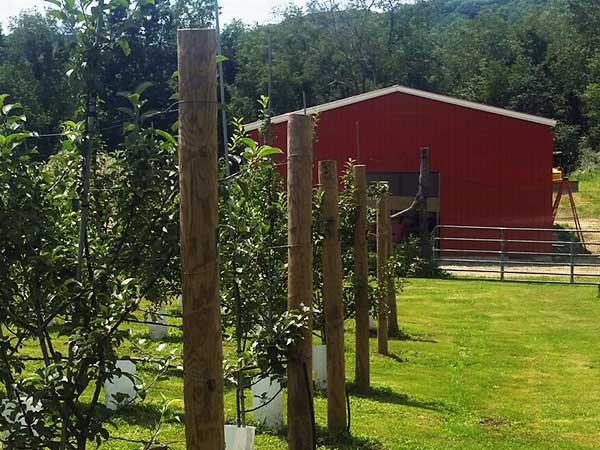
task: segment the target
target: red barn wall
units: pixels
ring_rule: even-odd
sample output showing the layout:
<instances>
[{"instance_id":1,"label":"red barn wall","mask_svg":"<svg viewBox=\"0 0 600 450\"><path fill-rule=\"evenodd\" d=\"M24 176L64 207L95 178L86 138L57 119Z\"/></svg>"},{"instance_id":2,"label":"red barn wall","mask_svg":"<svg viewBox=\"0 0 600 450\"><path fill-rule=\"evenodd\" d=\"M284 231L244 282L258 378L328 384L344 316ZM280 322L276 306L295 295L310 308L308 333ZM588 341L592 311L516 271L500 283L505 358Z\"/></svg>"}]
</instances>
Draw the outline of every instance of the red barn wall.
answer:
<instances>
[{"instance_id":1,"label":"red barn wall","mask_svg":"<svg viewBox=\"0 0 600 450\"><path fill-rule=\"evenodd\" d=\"M366 165L367 172L419 172L419 147L430 147L430 169L440 173L440 224L465 225L552 228L551 206L552 196L551 170L552 166L553 134L549 126L402 93L394 93L319 113L315 139L315 181L316 177L316 160L335 159L340 169L350 157ZM286 152L286 122L273 125L273 144ZM358 122L360 156L357 151L356 123Z\"/></svg>"}]
</instances>

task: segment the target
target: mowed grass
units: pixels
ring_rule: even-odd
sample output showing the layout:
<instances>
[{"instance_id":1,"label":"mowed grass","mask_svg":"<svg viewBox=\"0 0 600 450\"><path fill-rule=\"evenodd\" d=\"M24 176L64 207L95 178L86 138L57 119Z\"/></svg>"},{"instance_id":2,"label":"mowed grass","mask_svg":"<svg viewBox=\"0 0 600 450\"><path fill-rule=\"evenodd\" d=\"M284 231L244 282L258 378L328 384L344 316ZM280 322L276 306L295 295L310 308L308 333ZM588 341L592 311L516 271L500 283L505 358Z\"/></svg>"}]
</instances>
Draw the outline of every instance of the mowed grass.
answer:
<instances>
[{"instance_id":1,"label":"mowed grass","mask_svg":"<svg viewBox=\"0 0 600 450\"><path fill-rule=\"evenodd\" d=\"M588 172L571 177L579 181L579 191L573 194L577 209L578 214L583 223L582 228L599 228L600 218L600 173ZM557 216L557 222L566 225L573 226L572 214L567 193L565 192L561 202Z\"/></svg>"},{"instance_id":2,"label":"mowed grass","mask_svg":"<svg viewBox=\"0 0 600 450\"><path fill-rule=\"evenodd\" d=\"M361 398L350 391L352 437L337 441L326 435L326 400L322 395L314 399L321 449L391 450L478 449L600 449L600 300L595 287L559 285L519 284L473 281L411 279L398 295L398 313L401 326L412 339L390 341L390 357L376 355L376 338L371 339L372 395ZM160 407L167 400L183 398L183 379L179 371L173 370L166 379L157 383L144 401L114 414L111 435L116 439L148 440L160 419ZM175 401L163 421L158 439L172 449L184 449L183 401ZM258 433L256 440L256 450L285 450L285 435ZM352 382L354 363L354 323L346 322L347 382ZM111 438L101 448L121 450L140 448L140 444ZM173 327L162 353L181 348L181 332ZM235 416L233 389L229 386L226 391L226 419L233 424ZM140 374L149 382L156 375L151 366L139 366ZM144 326L131 323L134 336L141 338L146 334ZM124 347L121 355L136 355L136 349ZM27 349L28 355L40 354L32 342ZM233 358L231 345L225 344L226 356Z\"/></svg>"},{"instance_id":3,"label":"mowed grass","mask_svg":"<svg viewBox=\"0 0 600 450\"><path fill-rule=\"evenodd\" d=\"M600 352L600 300L595 287L515 284L472 281L412 279L398 296L398 312L401 326L412 338L408 340L391 340L389 357L376 355L376 338L371 339L372 395L364 398L351 393L352 437L337 442L326 436L326 399L319 395L315 402L320 448L377 450L382 449L454 449L459 450L478 449L600 449ZM183 378L173 372L168 380L160 381L145 401L116 414L113 436L132 439L147 439L160 415L161 393L166 399L182 398ZM185 449L183 426L178 419L183 410L182 402L174 403L158 438L174 449ZM282 450L287 448L284 435L258 433L255 446L256 450ZM352 382L354 363L353 322L346 325L347 365L347 382ZM111 439L101 448L120 449L137 449L140 445ZM234 394L229 387L226 394L226 416L231 423L234 418ZM181 347L176 334L168 340L168 348ZM151 379L151 370L143 374Z\"/></svg>"}]
</instances>

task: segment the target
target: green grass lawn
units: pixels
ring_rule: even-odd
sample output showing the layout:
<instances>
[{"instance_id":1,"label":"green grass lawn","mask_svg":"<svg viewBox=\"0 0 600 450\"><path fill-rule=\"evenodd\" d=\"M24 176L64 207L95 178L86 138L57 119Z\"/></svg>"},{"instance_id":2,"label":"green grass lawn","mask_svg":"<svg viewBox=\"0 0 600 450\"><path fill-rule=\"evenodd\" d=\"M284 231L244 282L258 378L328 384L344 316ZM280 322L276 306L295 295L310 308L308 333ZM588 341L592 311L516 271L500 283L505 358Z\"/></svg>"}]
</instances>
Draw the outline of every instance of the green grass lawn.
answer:
<instances>
[{"instance_id":1,"label":"green grass lawn","mask_svg":"<svg viewBox=\"0 0 600 450\"><path fill-rule=\"evenodd\" d=\"M585 218L596 218L600 217L600 173L587 173L574 177L579 180L579 192L574 194L574 197L576 202L579 216ZM565 200L565 205L568 203Z\"/></svg>"},{"instance_id":2,"label":"green grass lawn","mask_svg":"<svg viewBox=\"0 0 600 450\"><path fill-rule=\"evenodd\" d=\"M375 355L376 339L371 339L373 395L366 397L351 395L352 437L334 445L322 431L319 438L323 449L419 449L478 449L600 449L600 339L600 304L595 287L515 284L471 281L413 279L398 297L398 312L401 325L413 339L390 341L391 357ZM182 398L183 378L175 374L159 383L144 402L118 414L113 435L133 439L147 439L160 413L161 394L168 398ZM168 448L183 449L183 427L177 419L183 410L180 402L175 404L162 429L159 439L171 443ZM259 433L256 440L256 450L282 450L287 448L284 436ZM354 352L353 322L346 325L347 339L347 382L353 380ZM316 417L319 427L326 426L326 399L319 396L316 400ZM226 416L230 422L234 417L234 396L230 389L226 395ZM137 449L140 445L111 440L103 448L118 449ZM175 335L168 344L168 348L181 347Z\"/></svg>"}]
</instances>

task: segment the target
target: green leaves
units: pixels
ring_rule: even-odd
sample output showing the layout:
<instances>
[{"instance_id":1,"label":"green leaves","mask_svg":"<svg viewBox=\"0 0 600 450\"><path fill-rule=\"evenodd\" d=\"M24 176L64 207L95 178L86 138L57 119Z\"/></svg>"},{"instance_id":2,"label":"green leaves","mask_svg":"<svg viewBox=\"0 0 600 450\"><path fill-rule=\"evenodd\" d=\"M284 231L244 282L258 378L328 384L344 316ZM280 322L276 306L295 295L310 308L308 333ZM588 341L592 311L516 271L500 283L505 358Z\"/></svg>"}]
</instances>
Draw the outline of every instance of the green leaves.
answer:
<instances>
[{"instance_id":1,"label":"green leaves","mask_svg":"<svg viewBox=\"0 0 600 450\"><path fill-rule=\"evenodd\" d=\"M242 148L241 156L251 165L258 163L258 160L270 157L274 155L282 154L281 149L266 145L259 146L258 143L251 138L247 137L238 137L234 135L232 138L232 143L230 146L230 150L234 155L237 150Z\"/></svg>"},{"instance_id":2,"label":"green leaves","mask_svg":"<svg viewBox=\"0 0 600 450\"><path fill-rule=\"evenodd\" d=\"M267 145L261 146L256 155L260 158L268 157L274 155L282 154L283 153L281 149L273 147Z\"/></svg>"},{"instance_id":3,"label":"green leaves","mask_svg":"<svg viewBox=\"0 0 600 450\"><path fill-rule=\"evenodd\" d=\"M130 0L110 0L109 3L109 5L113 8L118 7L129 8L130 4Z\"/></svg>"},{"instance_id":4,"label":"green leaves","mask_svg":"<svg viewBox=\"0 0 600 450\"><path fill-rule=\"evenodd\" d=\"M252 139L248 137L244 137L239 139L240 143L245 145L246 147L245 151L250 151L251 153L249 154L253 155L256 151L258 144Z\"/></svg>"},{"instance_id":5,"label":"green leaves","mask_svg":"<svg viewBox=\"0 0 600 450\"><path fill-rule=\"evenodd\" d=\"M2 106L2 112L4 115L8 115L13 109L18 108L22 108L22 106L18 103L14 103L16 104L9 104ZM25 120L24 116L21 116L23 121Z\"/></svg>"},{"instance_id":6,"label":"green leaves","mask_svg":"<svg viewBox=\"0 0 600 450\"><path fill-rule=\"evenodd\" d=\"M153 86L153 83L148 81L146 81L137 85L135 89L135 92L141 96L147 89Z\"/></svg>"},{"instance_id":7,"label":"green leaves","mask_svg":"<svg viewBox=\"0 0 600 450\"><path fill-rule=\"evenodd\" d=\"M130 46L128 41L126 39L122 38L120 38L117 42L118 42L118 44L121 48L125 56L129 56L131 52Z\"/></svg>"},{"instance_id":8,"label":"green leaves","mask_svg":"<svg viewBox=\"0 0 600 450\"><path fill-rule=\"evenodd\" d=\"M236 162L234 168L236 172L228 181L228 191L221 196L219 225L220 245L222 314L225 332L240 335L245 347L251 350L237 354L236 369L257 365L263 373L284 374L287 345L295 340L297 320L285 314L286 296L286 252L272 249L286 243L286 202L282 181L275 169L272 157L282 152L272 146L261 146L246 134L242 119L232 119L233 131L229 144L229 150ZM240 301L241 323L235 321L236 297Z\"/></svg>"},{"instance_id":9,"label":"green leaves","mask_svg":"<svg viewBox=\"0 0 600 450\"><path fill-rule=\"evenodd\" d=\"M155 130L155 133L159 136L165 139L166 141L175 146L177 145L177 142L173 135L163 130Z\"/></svg>"}]
</instances>

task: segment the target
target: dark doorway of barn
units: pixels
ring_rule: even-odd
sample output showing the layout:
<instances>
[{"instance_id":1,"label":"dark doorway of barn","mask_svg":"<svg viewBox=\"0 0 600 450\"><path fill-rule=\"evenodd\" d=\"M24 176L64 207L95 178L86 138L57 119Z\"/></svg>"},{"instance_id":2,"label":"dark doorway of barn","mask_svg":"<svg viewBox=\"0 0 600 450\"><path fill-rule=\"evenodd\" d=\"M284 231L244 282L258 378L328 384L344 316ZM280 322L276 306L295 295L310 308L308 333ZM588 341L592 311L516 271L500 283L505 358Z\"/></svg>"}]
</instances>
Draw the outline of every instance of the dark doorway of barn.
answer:
<instances>
[{"instance_id":1,"label":"dark doorway of barn","mask_svg":"<svg viewBox=\"0 0 600 450\"><path fill-rule=\"evenodd\" d=\"M391 214L401 211L409 207L413 201L418 191L419 181L419 172L373 172L367 174L368 183L386 181L389 187L391 196L390 201ZM429 177L429 184L425 190L425 194L427 198L427 219L429 232L432 232L439 223L439 213L440 209L439 192L439 172L430 172ZM409 236L413 235L417 236L419 231L419 225L417 216L415 215L392 221L392 231L394 242L400 242L406 240Z\"/></svg>"}]
</instances>

